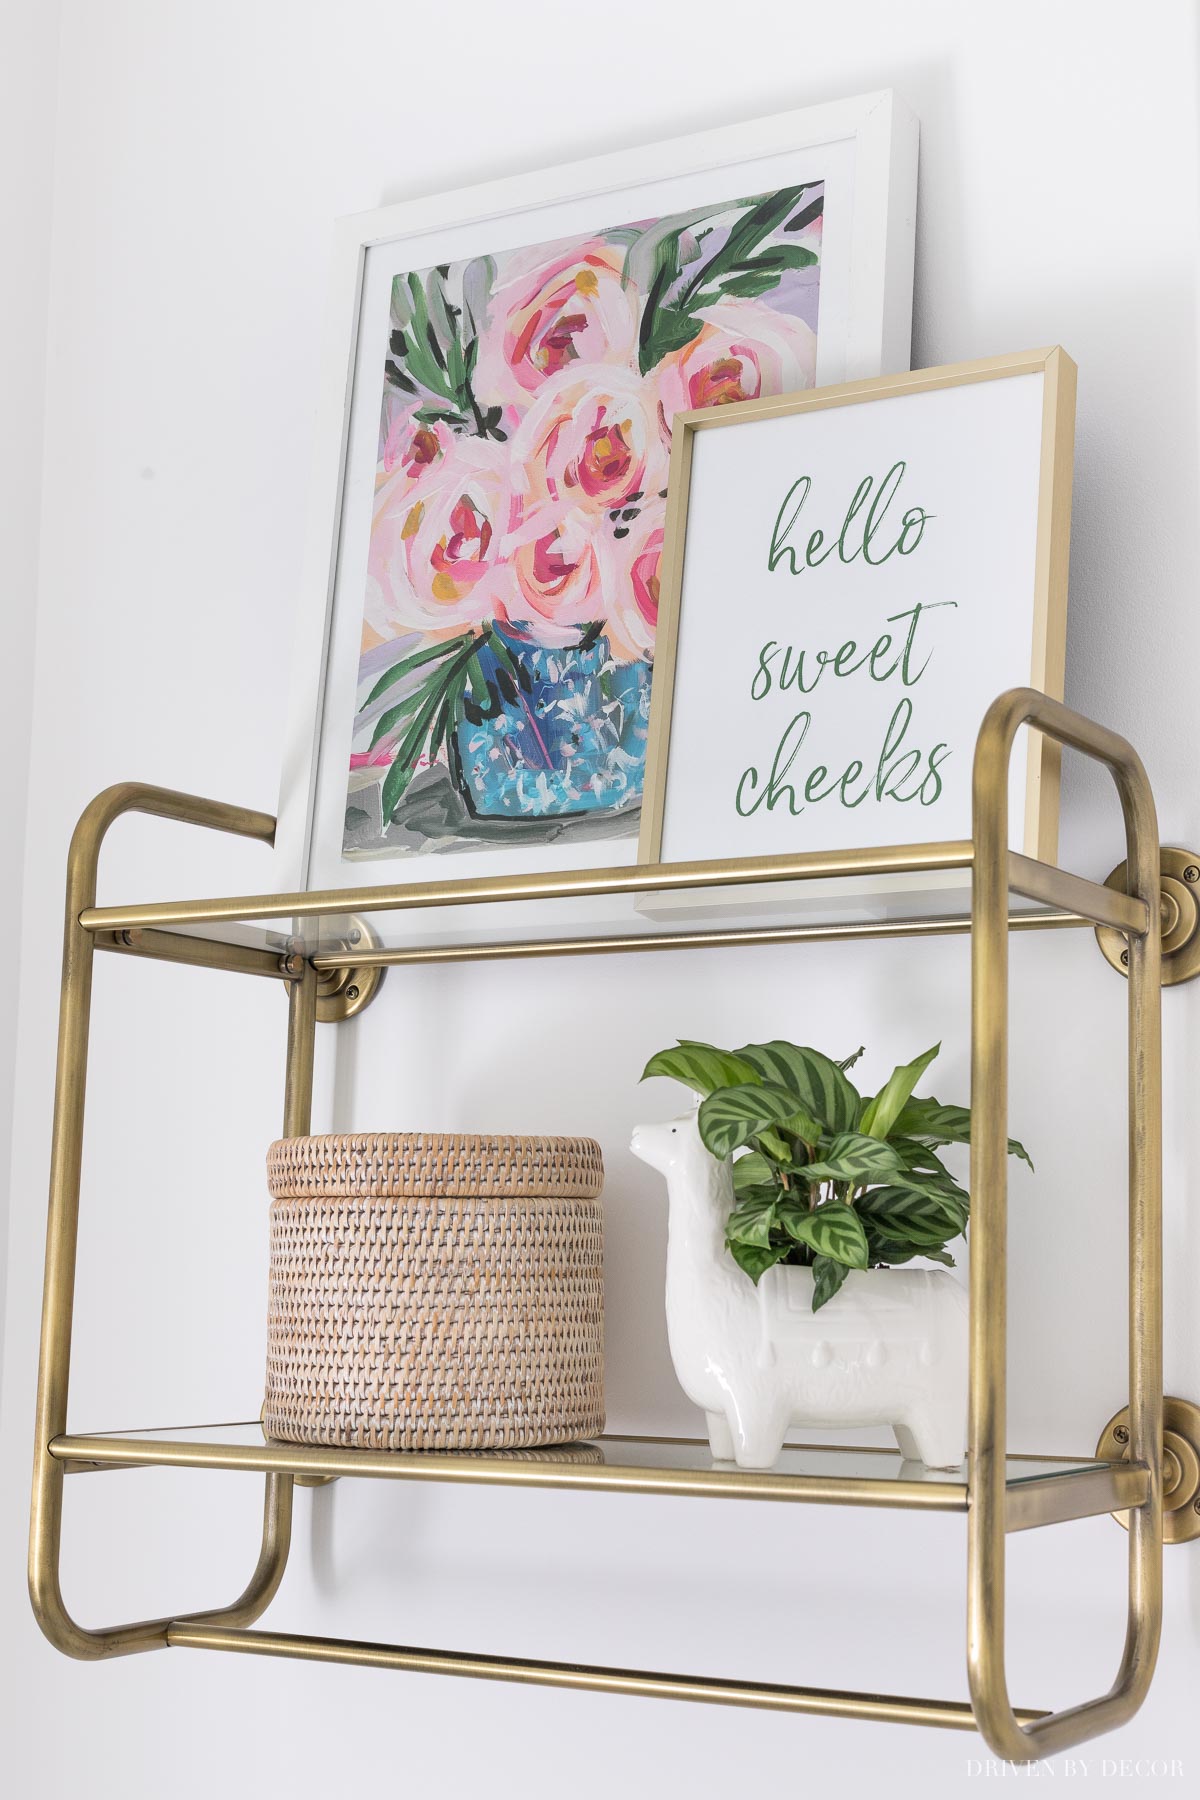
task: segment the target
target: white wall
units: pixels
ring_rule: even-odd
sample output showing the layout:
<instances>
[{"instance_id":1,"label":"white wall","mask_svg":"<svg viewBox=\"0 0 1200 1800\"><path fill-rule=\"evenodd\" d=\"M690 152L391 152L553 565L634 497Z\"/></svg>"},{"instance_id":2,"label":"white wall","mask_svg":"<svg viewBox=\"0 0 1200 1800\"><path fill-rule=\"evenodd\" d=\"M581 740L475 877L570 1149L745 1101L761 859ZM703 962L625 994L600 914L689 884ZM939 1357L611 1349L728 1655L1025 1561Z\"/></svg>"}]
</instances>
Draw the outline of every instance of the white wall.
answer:
<instances>
[{"instance_id":1,"label":"white wall","mask_svg":"<svg viewBox=\"0 0 1200 1800\"><path fill-rule=\"evenodd\" d=\"M33 658L39 530L49 254L58 71L59 7L56 0L33 9L23 0L0 0L0 240L6 248L0 262L0 393L4 422L0 429L0 667L4 672L4 699L0 709L0 919L0 943L15 945L21 927L22 873L32 709L30 670ZM11 1099L16 1052L16 1006L0 1009L0 1244L7 1240L8 1172L11 1155ZM2 1357L3 1298L0 1291L0 1361Z\"/></svg>"},{"instance_id":2,"label":"white wall","mask_svg":"<svg viewBox=\"0 0 1200 1800\"><path fill-rule=\"evenodd\" d=\"M10 1791L203 1794L392 1787L440 1795L720 1793L747 1779L764 1791L957 1796L983 1752L973 1737L175 1653L84 1667L50 1652L29 1617L21 1576L51 1085L61 871L71 820L94 790L126 776L273 806L331 218L465 181L892 83L923 121L915 363L926 364L1062 340L1081 368L1068 700L1134 737L1156 782L1166 841L1200 843L1196 756L1196 67L1192 7L1070 3L816 5L615 0L591 13L528 0L435 7L67 0L59 102L45 474L15 1145L0 1575ZM912 1516L343 1482L300 1500L292 1567L271 1618L284 1629L932 1694L963 1694L963 1533L958 1521ZM655 1181L624 1150L631 1122L673 1103L635 1085L644 1055L675 1034L869 1042L873 1071L943 1036L946 1092L966 1089L965 946L954 942L391 974L381 1001L342 1042L336 1123L591 1131L608 1157L610 1422L633 1429L693 1429L669 1368L661 1316L664 1205ZM221 977L123 964L100 968L72 1420L77 1427L247 1416L257 1408L265 1253L261 1153L279 1118L282 999ZM1039 1170L1013 1181L1012 1429L1017 1448L1085 1452L1122 1395L1123 987L1083 933L1014 941L1013 1119ZM65 1582L72 1608L89 1624L221 1602L242 1586L257 1544L257 1480L151 1471L69 1483ZM1011 1689L1019 1703L1057 1707L1106 1687L1120 1655L1124 1537L1104 1518L1013 1541ZM1167 994L1168 1388L1200 1400L1200 1187L1193 1175L1200 987ZM1200 1549L1169 1551L1162 1672L1134 1724L1081 1752L1096 1783L1105 1757L1182 1759L1194 1781ZM114 833L103 888L109 899L269 882L266 853L132 821ZM1063 855L1100 876L1120 857L1117 807L1096 777L1070 770Z\"/></svg>"}]
</instances>

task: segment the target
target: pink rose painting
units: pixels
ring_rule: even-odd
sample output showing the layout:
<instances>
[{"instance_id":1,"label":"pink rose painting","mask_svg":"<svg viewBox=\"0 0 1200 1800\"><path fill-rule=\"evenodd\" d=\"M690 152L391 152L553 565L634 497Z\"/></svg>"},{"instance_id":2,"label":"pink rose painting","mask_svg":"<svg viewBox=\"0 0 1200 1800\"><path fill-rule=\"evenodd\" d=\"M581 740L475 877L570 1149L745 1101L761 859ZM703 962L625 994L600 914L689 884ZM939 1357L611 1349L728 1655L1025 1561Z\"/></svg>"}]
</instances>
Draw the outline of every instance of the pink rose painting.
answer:
<instances>
[{"instance_id":1,"label":"pink rose painting","mask_svg":"<svg viewBox=\"0 0 1200 1800\"><path fill-rule=\"evenodd\" d=\"M398 275L393 284L343 852L364 856L636 833L644 773L672 424L675 413L814 385L823 193L818 182L580 237Z\"/></svg>"}]
</instances>

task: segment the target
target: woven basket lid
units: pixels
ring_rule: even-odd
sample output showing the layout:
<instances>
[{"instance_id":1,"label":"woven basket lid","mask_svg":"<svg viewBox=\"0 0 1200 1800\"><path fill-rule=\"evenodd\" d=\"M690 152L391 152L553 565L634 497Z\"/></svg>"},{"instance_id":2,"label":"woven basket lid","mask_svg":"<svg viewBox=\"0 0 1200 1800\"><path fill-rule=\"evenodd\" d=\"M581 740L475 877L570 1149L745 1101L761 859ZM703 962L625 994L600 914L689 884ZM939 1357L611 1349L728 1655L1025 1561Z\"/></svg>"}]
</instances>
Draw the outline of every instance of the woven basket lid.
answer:
<instances>
[{"instance_id":1,"label":"woven basket lid","mask_svg":"<svg viewBox=\"0 0 1200 1800\"><path fill-rule=\"evenodd\" d=\"M274 1198L308 1198L328 1195L374 1197L469 1197L517 1195L548 1198L581 1198L599 1195L604 1181L600 1145L588 1138L460 1135L431 1133L368 1133L307 1136L280 1140L271 1145L267 1158L268 1185Z\"/></svg>"}]
</instances>

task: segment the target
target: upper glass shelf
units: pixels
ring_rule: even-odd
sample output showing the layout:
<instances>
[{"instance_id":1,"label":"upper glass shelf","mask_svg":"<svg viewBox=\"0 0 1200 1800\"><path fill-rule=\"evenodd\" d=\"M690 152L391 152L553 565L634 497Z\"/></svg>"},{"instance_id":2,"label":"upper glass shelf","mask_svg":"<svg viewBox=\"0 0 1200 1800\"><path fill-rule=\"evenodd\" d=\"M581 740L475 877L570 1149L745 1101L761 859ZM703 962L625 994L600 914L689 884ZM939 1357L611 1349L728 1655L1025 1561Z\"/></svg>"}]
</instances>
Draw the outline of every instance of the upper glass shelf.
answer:
<instances>
[{"instance_id":1,"label":"upper glass shelf","mask_svg":"<svg viewBox=\"0 0 1200 1800\"><path fill-rule=\"evenodd\" d=\"M973 846L953 843L679 865L564 870L554 873L454 880L448 868L444 879L319 892L92 908L81 916L108 946L116 933L163 931L341 961L453 960L457 957L708 944L731 941L765 942L897 934L934 935L965 929L970 917ZM1043 863L1009 852L1010 920L1020 927L1108 924L1121 929L1145 930L1145 907L1139 901ZM136 938L117 947L141 948Z\"/></svg>"}]
</instances>

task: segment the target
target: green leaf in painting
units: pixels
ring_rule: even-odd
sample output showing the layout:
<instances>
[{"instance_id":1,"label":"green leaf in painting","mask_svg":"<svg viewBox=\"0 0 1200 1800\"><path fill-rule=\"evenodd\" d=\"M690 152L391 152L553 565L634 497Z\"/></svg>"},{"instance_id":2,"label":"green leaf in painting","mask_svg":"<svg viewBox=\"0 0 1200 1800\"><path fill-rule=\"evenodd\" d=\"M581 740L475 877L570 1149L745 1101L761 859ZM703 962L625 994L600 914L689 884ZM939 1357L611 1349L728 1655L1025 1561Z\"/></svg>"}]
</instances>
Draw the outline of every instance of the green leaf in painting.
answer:
<instances>
[{"instance_id":1,"label":"green leaf in painting","mask_svg":"<svg viewBox=\"0 0 1200 1800\"><path fill-rule=\"evenodd\" d=\"M684 263L696 260L701 242L708 232L693 233L693 226L703 226L713 215L712 206L703 206L684 213L674 213L631 234L622 268L622 284L649 296L657 283L664 296Z\"/></svg>"},{"instance_id":2,"label":"green leaf in painting","mask_svg":"<svg viewBox=\"0 0 1200 1800\"><path fill-rule=\"evenodd\" d=\"M697 303L701 289L710 289L741 264L768 238L783 225L804 190L801 185L766 194L749 207L731 228L724 243L692 278L679 295L678 304L686 309Z\"/></svg>"},{"instance_id":3,"label":"green leaf in painting","mask_svg":"<svg viewBox=\"0 0 1200 1800\"><path fill-rule=\"evenodd\" d=\"M678 1046L659 1052L649 1060L641 1077L642 1081L658 1075L675 1079L702 1095L707 1095L718 1089L755 1083L758 1078L752 1066L733 1054L703 1043L681 1041Z\"/></svg>"},{"instance_id":4,"label":"green leaf in painting","mask_svg":"<svg viewBox=\"0 0 1200 1800\"><path fill-rule=\"evenodd\" d=\"M373 749L400 726L403 720L413 713L427 696L427 685L423 684L421 688L379 716L375 723L369 747Z\"/></svg>"},{"instance_id":5,"label":"green leaf in painting","mask_svg":"<svg viewBox=\"0 0 1200 1800\"><path fill-rule=\"evenodd\" d=\"M416 771L417 760L426 742L434 720L445 696L456 679L476 653L476 640L472 637L464 648L438 671L436 677L426 684L419 709L397 745L382 786L381 802L383 823L389 824Z\"/></svg>"},{"instance_id":6,"label":"green leaf in painting","mask_svg":"<svg viewBox=\"0 0 1200 1800\"><path fill-rule=\"evenodd\" d=\"M643 347L642 356L646 373L665 357L683 348L700 334L704 321L699 317L675 307L659 306L654 314L652 334Z\"/></svg>"},{"instance_id":7,"label":"green leaf in painting","mask_svg":"<svg viewBox=\"0 0 1200 1800\"><path fill-rule=\"evenodd\" d=\"M448 684L444 693L442 703L432 725L428 746L428 753L431 758L435 756L443 743L447 741L452 725L457 726L463 715L462 704L465 692L467 677L461 669Z\"/></svg>"},{"instance_id":8,"label":"green leaf in painting","mask_svg":"<svg viewBox=\"0 0 1200 1800\"><path fill-rule=\"evenodd\" d=\"M823 214L824 199L823 195L817 198L799 211L794 217L787 221L783 229L790 234L804 229Z\"/></svg>"},{"instance_id":9,"label":"green leaf in painting","mask_svg":"<svg viewBox=\"0 0 1200 1800\"><path fill-rule=\"evenodd\" d=\"M865 1107L858 1129L866 1135L885 1139L910 1098L917 1083L926 1069L939 1053L941 1047L939 1043L909 1063L895 1068L884 1087Z\"/></svg>"},{"instance_id":10,"label":"green leaf in painting","mask_svg":"<svg viewBox=\"0 0 1200 1800\"><path fill-rule=\"evenodd\" d=\"M374 702L405 676L426 663L444 658L466 643L469 633L436 643L402 658L389 666L375 684L364 703L364 708Z\"/></svg>"},{"instance_id":11,"label":"green leaf in painting","mask_svg":"<svg viewBox=\"0 0 1200 1800\"><path fill-rule=\"evenodd\" d=\"M818 260L817 253L801 245L771 245L761 249L754 258L750 266L760 270L774 270L781 273L787 270L794 270L815 265Z\"/></svg>"},{"instance_id":12,"label":"green leaf in painting","mask_svg":"<svg viewBox=\"0 0 1200 1800\"><path fill-rule=\"evenodd\" d=\"M721 285L719 292L725 296L751 299L760 297L778 285L781 276L779 271L767 270L746 273L726 279Z\"/></svg>"},{"instance_id":13,"label":"green leaf in painting","mask_svg":"<svg viewBox=\"0 0 1200 1800\"><path fill-rule=\"evenodd\" d=\"M653 240L651 247L651 274L645 289L645 296L639 333L639 371L645 376L666 352L659 346L671 338L670 324L662 324L663 316L672 310L667 306L667 297L679 274L678 255L680 232L676 228ZM628 265L633 255L632 249L625 259Z\"/></svg>"},{"instance_id":14,"label":"green leaf in painting","mask_svg":"<svg viewBox=\"0 0 1200 1800\"><path fill-rule=\"evenodd\" d=\"M786 1088L758 1083L719 1089L711 1093L702 1101L698 1115L700 1136L706 1147L715 1157L723 1158L765 1126L778 1123L789 1115L795 1104L794 1098Z\"/></svg>"},{"instance_id":15,"label":"green leaf in painting","mask_svg":"<svg viewBox=\"0 0 1200 1800\"><path fill-rule=\"evenodd\" d=\"M436 711L436 703L442 699L452 679L456 665L443 663L407 694L394 706L385 710L375 722L369 748L373 749L386 738L394 734L404 721L432 707Z\"/></svg>"},{"instance_id":16,"label":"green leaf in painting","mask_svg":"<svg viewBox=\"0 0 1200 1800\"><path fill-rule=\"evenodd\" d=\"M795 1046L780 1040L744 1046L735 1053L753 1067L763 1080L786 1087L794 1096L796 1106L821 1125L823 1130L836 1133L853 1130L858 1116L860 1096L837 1064L812 1048Z\"/></svg>"}]
</instances>

